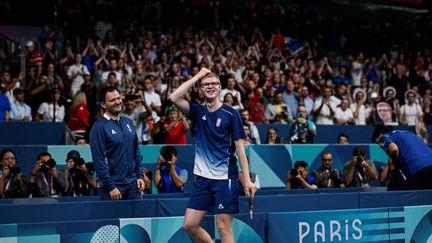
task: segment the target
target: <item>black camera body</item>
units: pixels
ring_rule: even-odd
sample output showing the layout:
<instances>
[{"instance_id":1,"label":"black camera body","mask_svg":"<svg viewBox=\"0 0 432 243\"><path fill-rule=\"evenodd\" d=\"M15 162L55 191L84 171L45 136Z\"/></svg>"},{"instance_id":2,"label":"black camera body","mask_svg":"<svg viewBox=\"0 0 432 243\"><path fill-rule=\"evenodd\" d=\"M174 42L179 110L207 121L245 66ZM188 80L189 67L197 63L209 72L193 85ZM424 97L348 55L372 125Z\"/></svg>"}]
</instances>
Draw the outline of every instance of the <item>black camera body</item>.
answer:
<instances>
[{"instance_id":1,"label":"black camera body","mask_svg":"<svg viewBox=\"0 0 432 243\"><path fill-rule=\"evenodd\" d=\"M364 159L362 158L364 157L358 156L356 159L355 163L357 164L355 165L360 165Z\"/></svg>"},{"instance_id":2,"label":"black camera body","mask_svg":"<svg viewBox=\"0 0 432 243\"><path fill-rule=\"evenodd\" d=\"M163 150L161 152L162 157L164 158L166 162L168 162L172 160L173 156L169 151Z\"/></svg>"},{"instance_id":3,"label":"black camera body","mask_svg":"<svg viewBox=\"0 0 432 243\"><path fill-rule=\"evenodd\" d=\"M74 167L80 167L85 164L85 162L83 158L75 158L73 159L74 163Z\"/></svg>"},{"instance_id":4,"label":"black camera body","mask_svg":"<svg viewBox=\"0 0 432 243\"><path fill-rule=\"evenodd\" d=\"M56 161L54 159L50 159L46 161L44 161L44 162L41 169L39 170L42 171L47 171L51 169L56 166Z\"/></svg>"},{"instance_id":5,"label":"black camera body","mask_svg":"<svg viewBox=\"0 0 432 243\"><path fill-rule=\"evenodd\" d=\"M20 172L21 174L21 169L19 167L13 166L15 167L9 167L9 178L13 178L17 176Z\"/></svg>"},{"instance_id":6,"label":"black camera body","mask_svg":"<svg viewBox=\"0 0 432 243\"><path fill-rule=\"evenodd\" d=\"M299 174L298 170L294 168L289 171L291 172L289 172L292 177L297 177Z\"/></svg>"}]
</instances>

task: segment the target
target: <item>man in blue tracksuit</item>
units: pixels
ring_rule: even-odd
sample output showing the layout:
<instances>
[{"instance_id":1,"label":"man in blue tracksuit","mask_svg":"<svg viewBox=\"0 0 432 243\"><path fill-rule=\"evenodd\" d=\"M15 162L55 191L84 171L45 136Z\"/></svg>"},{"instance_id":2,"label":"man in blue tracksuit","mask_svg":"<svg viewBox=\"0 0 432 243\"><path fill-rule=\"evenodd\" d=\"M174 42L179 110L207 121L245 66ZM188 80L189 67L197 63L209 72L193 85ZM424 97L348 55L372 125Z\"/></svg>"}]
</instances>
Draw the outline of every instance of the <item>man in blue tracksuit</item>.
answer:
<instances>
[{"instance_id":1,"label":"man in blue tracksuit","mask_svg":"<svg viewBox=\"0 0 432 243\"><path fill-rule=\"evenodd\" d=\"M432 189L432 163L432 149L413 133L409 131L405 131L395 130L393 131L388 127L380 125L375 128L372 137L372 142L379 144L382 149L388 154L390 158L389 163L392 163L405 180L405 189Z\"/></svg>"},{"instance_id":2,"label":"man in blue tracksuit","mask_svg":"<svg viewBox=\"0 0 432 243\"><path fill-rule=\"evenodd\" d=\"M97 175L97 182L98 192L102 200L139 199L141 193L144 189L144 183L141 165L141 156L138 147L138 140L132 120L120 115L122 107L122 100L118 91L114 86L107 86L102 89L101 96L101 105L105 112L101 118L96 121L91 130L90 135L90 145L93 161Z\"/></svg>"}]
</instances>

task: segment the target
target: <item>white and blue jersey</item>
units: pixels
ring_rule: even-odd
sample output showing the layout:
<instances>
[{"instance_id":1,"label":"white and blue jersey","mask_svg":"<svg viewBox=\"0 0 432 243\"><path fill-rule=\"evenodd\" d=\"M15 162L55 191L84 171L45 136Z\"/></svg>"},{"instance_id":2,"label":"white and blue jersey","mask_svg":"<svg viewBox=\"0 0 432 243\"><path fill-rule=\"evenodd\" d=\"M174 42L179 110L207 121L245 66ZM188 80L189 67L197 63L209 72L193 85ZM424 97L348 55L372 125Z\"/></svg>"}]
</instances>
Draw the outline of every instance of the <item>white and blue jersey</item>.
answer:
<instances>
[{"instance_id":1,"label":"white and blue jersey","mask_svg":"<svg viewBox=\"0 0 432 243\"><path fill-rule=\"evenodd\" d=\"M97 175L97 186L107 192L111 191L118 185L126 185L143 178L141 167L141 156L138 147L138 140L132 120L126 117L121 116L119 121L113 120L105 115L97 120L93 126L90 133L90 145L93 161Z\"/></svg>"},{"instance_id":2,"label":"white and blue jersey","mask_svg":"<svg viewBox=\"0 0 432 243\"><path fill-rule=\"evenodd\" d=\"M391 143L395 143L398 147L399 151L400 168L407 178L411 177L417 172L426 167L432 166L432 149L428 146L420 139L413 133L409 131L404 131L396 130L391 132L386 133L380 138L379 142L380 148L381 146L388 155L389 151L388 147Z\"/></svg>"},{"instance_id":3,"label":"white and blue jersey","mask_svg":"<svg viewBox=\"0 0 432 243\"><path fill-rule=\"evenodd\" d=\"M210 113L205 105L190 103L190 112L191 118L197 126L196 150L195 155L194 174L206 178L220 180L238 176L237 160L235 156L235 145L234 141L246 137L240 115L238 111L227 105L224 104L216 111Z\"/></svg>"}]
</instances>

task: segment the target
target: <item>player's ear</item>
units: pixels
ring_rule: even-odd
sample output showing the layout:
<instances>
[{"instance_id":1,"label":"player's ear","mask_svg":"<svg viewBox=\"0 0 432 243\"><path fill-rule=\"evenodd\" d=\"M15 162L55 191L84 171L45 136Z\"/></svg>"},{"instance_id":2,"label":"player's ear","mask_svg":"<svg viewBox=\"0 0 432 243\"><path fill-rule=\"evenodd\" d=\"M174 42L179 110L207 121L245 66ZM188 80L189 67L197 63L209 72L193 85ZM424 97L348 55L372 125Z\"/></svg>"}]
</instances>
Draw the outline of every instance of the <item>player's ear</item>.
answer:
<instances>
[{"instance_id":1,"label":"player's ear","mask_svg":"<svg viewBox=\"0 0 432 243\"><path fill-rule=\"evenodd\" d=\"M101 102L100 104L102 108L106 109L106 106L104 102Z\"/></svg>"}]
</instances>

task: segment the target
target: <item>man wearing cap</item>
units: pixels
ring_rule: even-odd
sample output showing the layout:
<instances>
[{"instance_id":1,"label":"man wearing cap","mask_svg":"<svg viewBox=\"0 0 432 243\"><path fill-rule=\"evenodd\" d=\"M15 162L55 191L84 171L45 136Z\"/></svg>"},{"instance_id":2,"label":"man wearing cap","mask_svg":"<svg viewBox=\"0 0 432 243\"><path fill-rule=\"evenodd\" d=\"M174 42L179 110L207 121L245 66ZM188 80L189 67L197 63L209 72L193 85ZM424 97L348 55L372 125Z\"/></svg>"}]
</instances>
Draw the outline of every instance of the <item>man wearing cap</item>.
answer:
<instances>
[{"instance_id":1,"label":"man wearing cap","mask_svg":"<svg viewBox=\"0 0 432 243\"><path fill-rule=\"evenodd\" d=\"M66 160L66 165L63 172L65 179L65 187L64 196L84 196L95 195L96 182L92 175L93 171L93 163L85 163L84 159L81 158L80 153L76 150L72 150L68 152Z\"/></svg>"},{"instance_id":2,"label":"man wearing cap","mask_svg":"<svg viewBox=\"0 0 432 243\"><path fill-rule=\"evenodd\" d=\"M15 121L32 121L32 115L30 106L25 103L25 94L23 89L19 88L15 89L14 89L13 93L14 97L14 101L11 104L10 120Z\"/></svg>"},{"instance_id":3,"label":"man wearing cap","mask_svg":"<svg viewBox=\"0 0 432 243\"><path fill-rule=\"evenodd\" d=\"M34 71L38 74L40 74L42 72L42 68L43 58L41 52L40 53L37 49L37 47L33 41L30 40L26 42L27 52L28 52L27 61L27 70L33 69L37 69L35 70Z\"/></svg>"}]
</instances>

